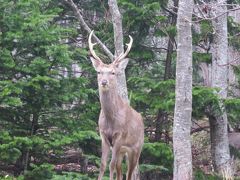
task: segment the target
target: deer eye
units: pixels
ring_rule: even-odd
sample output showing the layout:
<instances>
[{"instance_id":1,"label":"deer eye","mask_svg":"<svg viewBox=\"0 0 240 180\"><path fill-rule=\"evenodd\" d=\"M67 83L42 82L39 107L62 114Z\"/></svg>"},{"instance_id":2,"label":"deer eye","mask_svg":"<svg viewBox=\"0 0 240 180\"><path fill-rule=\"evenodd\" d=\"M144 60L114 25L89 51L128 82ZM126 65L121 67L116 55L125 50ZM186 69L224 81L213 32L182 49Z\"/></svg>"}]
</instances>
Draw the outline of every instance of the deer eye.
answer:
<instances>
[{"instance_id":1,"label":"deer eye","mask_svg":"<svg viewBox=\"0 0 240 180\"><path fill-rule=\"evenodd\" d=\"M111 72L112 75L115 75L115 72Z\"/></svg>"},{"instance_id":2,"label":"deer eye","mask_svg":"<svg viewBox=\"0 0 240 180\"><path fill-rule=\"evenodd\" d=\"M100 70L99 72L98 70L97 74L101 74Z\"/></svg>"}]
</instances>

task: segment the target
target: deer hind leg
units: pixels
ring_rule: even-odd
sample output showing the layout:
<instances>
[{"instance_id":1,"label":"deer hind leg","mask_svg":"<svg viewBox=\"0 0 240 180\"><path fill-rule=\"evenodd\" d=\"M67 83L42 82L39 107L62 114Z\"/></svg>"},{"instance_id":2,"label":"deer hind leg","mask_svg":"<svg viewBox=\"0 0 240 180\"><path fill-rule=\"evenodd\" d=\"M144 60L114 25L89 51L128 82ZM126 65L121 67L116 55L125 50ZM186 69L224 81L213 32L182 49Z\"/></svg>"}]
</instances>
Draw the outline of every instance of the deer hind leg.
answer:
<instances>
[{"instance_id":1,"label":"deer hind leg","mask_svg":"<svg viewBox=\"0 0 240 180\"><path fill-rule=\"evenodd\" d=\"M124 153L120 153L118 158L117 159L116 169L117 173L117 180L122 180L123 176L122 175L122 161L125 154Z\"/></svg>"},{"instance_id":2,"label":"deer hind leg","mask_svg":"<svg viewBox=\"0 0 240 180\"><path fill-rule=\"evenodd\" d=\"M132 180L132 178L133 172L137 164L139 159L140 153L139 151L130 151L132 152L128 152L128 166L127 179L125 180Z\"/></svg>"},{"instance_id":3,"label":"deer hind leg","mask_svg":"<svg viewBox=\"0 0 240 180\"><path fill-rule=\"evenodd\" d=\"M105 139L102 139L102 154L101 159L100 172L98 178L98 180L102 180L102 178L104 174L106 167L108 158L109 150L110 152L110 147L108 143L103 140Z\"/></svg>"}]
</instances>

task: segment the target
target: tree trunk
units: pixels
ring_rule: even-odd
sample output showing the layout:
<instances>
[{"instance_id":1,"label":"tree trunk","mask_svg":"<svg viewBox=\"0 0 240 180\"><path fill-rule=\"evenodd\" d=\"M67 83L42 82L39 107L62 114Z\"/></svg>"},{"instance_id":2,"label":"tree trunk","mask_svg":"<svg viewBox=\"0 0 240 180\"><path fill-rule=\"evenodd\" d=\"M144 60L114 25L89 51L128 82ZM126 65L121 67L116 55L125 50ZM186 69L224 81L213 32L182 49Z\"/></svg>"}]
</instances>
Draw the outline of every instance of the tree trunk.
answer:
<instances>
[{"instance_id":1,"label":"tree trunk","mask_svg":"<svg viewBox=\"0 0 240 180\"><path fill-rule=\"evenodd\" d=\"M111 14L113 26L114 32L114 38L115 52L115 56L119 56L124 51L123 44L123 39L122 22L122 18L119 10L118 5L116 0L110 0L108 1L109 9Z\"/></svg>"},{"instance_id":2,"label":"tree trunk","mask_svg":"<svg viewBox=\"0 0 240 180\"><path fill-rule=\"evenodd\" d=\"M114 37L115 53L115 57L119 56L120 54L124 52L123 40L123 36L122 19L121 14L118 7L117 0L109 0L108 3L110 11L112 18L114 33ZM118 84L118 92L120 96L121 97L125 100L129 102L128 97L127 85L126 81L125 70L126 66L118 76L117 82ZM133 173L133 177L132 180L139 180L140 178L140 176L139 165L137 165ZM128 59L123 59L126 61L128 61Z\"/></svg>"},{"instance_id":3,"label":"tree trunk","mask_svg":"<svg viewBox=\"0 0 240 180\"><path fill-rule=\"evenodd\" d=\"M175 39L174 35L170 34L169 37L168 43L167 54L166 58L165 67L164 80L167 80L171 78L171 71L172 73L171 69L172 55L174 49L174 45ZM174 7L177 7L173 9L174 13L172 14L171 25L174 26L175 26L177 21L177 17L176 13L177 15L178 0L174 0Z\"/></svg>"},{"instance_id":4,"label":"tree trunk","mask_svg":"<svg viewBox=\"0 0 240 180\"><path fill-rule=\"evenodd\" d=\"M156 127L155 136L155 141L160 141L162 133L162 131L165 127L166 132L165 133L165 142L168 142L168 129L169 127L168 114L162 110L158 110L155 129ZM167 52L165 64L164 78L164 82L165 81L171 78L172 71L171 67L172 61L172 56L174 48L175 36L172 34L169 35L169 36ZM178 0L174 0L174 7L177 7L173 9L174 13L172 13L171 21L171 25L174 26L176 26L177 18L177 14Z\"/></svg>"},{"instance_id":5,"label":"tree trunk","mask_svg":"<svg viewBox=\"0 0 240 180\"><path fill-rule=\"evenodd\" d=\"M124 52L123 39L122 19L122 17L118 7L117 1L115 0L109 0L108 3L110 11L112 18L114 33L114 37L115 53L115 57L119 56L120 54ZM126 82L125 69L123 69L121 73L118 76L118 92L121 97L125 100L128 101L128 97L127 86ZM127 60L129 59L124 59Z\"/></svg>"},{"instance_id":6,"label":"tree trunk","mask_svg":"<svg viewBox=\"0 0 240 180\"><path fill-rule=\"evenodd\" d=\"M155 129L156 127L154 141L157 142L159 142L161 139L163 128L164 124L163 124L166 117L167 119L166 113L163 112L165 111L159 110L158 111L157 116L155 124ZM166 121L165 123L167 123Z\"/></svg>"},{"instance_id":7,"label":"tree trunk","mask_svg":"<svg viewBox=\"0 0 240 180\"><path fill-rule=\"evenodd\" d=\"M31 127L30 136L28 137L31 137L36 134L36 132L38 128L37 125L38 127L38 117L37 113L32 113L34 114L30 114ZM29 167L31 157L30 153L30 149L28 149L25 156L24 172L28 172L27 171Z\"/></svg>"},{"instance_id":8,"label":"tree trunk","mask_svg":"<svg viewBox=\"0 0 240 180\"><path fill-rule=\"evenodd\" d=\"M227 27L227 14L219 15L227 11L226 5L221 4L227 1L218 0L212 2L216 4L216 5L212 12L212 16L217 18L212 19L212 24L215 32L213 37L212 54L212 78L211 82L212 82L211 86L219 89L218 94L221 100L227 98L228 81L227 76L228 78L228 66L225 65L228 63L228 50ZM229 145L227 127L228 122L227 117L226 111L224 107L222 102L219 102L222 113L220 114L213 114L209 119L210 123L211 137L211 151L213 162L214 169L219 173L221 173L224 175L227 171L229 175L232 175L232 171L230 159Z\"/></svg>"},{"instance_id":9,"label":"tree trunk","mask_svg":"<svg viewBox=\"0 0 240 180\"><path fill-rule=\"evenodd\" d=\"M174 115L173 134L174 163L174 180L192 180L192 163L191 140L190 134L191 126L192 100L192 41L191 26L193 6L193 0L179 0L179 5L177 23L177 30L178 34L177 43L178 48L177 49L176 79L176 98Z\"/></svg>"}]
</instances>

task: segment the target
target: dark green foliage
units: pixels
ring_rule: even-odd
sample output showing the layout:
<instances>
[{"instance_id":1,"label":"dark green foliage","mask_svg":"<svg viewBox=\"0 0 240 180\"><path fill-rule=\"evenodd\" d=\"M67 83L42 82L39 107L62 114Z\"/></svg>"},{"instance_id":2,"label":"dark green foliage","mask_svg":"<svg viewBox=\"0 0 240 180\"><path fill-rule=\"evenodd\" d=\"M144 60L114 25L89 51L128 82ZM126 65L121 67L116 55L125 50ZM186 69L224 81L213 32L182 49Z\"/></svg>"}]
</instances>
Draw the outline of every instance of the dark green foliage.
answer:
<instances>
[{"instance_id":1,"label":"dark green foliage","mask_svg":"<svg viewBox=\"0 0 240 180\"><path fill-rule=\"evenodd\" d=\"M142 170L154 170L152 169L158 170L156 169L164 171L172 172L173 166L173 155L172 150L168 144L161 143L157 143L157 142L155 143L146 143L144 144L141 156L140 162L144 164L147 164L142 166Z\"/></svg>"},{"instance_id":2,"label":"dark green foliage","mask_svg":"<svg viewBox=\"0 0 240 180\"><path fill-rule=\"evenodd\" d=\"M205 62L209 64L209 62L210 64L212 59L211 54L207 53L201 53L193 52L193 61L194 63L198 63Z\"/></svg>"},{"instance_id":3,"label":"dark green foliage","mask_svg":"<svg viewBox=\"0 0 240 180\"><path fill-rule=\"evenodd\" d=\"M17 160L21 155L21 150L25 149L25 150L30 148L31 146L31 141L26 137L18 137L12 138L7 131L1 131L0 134L0 161L2 161L6 163L15 163Z\"/></svg>"},{"instance_id":4,"label":"dark green foliage","mask_svg":"<svg viewBox=\"0 0 240 180\"><path fill-rule=\"evenodd\" d=\"M231 156L235 158L240 159L240 153L239 149L236 148L230 145L229 148L230 146L230 152Z\"/></svg>"},{"instance_id":5,"label":"dark green foliage","mask_svg":"<svg viewBox=\"0 0 240 180\"><path fill-rule=\"evenodd\" d=\"M233 127L234 127L234 126L239 124L240 115L239 110L240 105L240 101L239 97L234 97L234 94L232 97L225 100L224 103L225 104L228 115L229 122L230 122ZM233 66L234 71L237 78L238 84L240 81L240 67L238 66ZM235 88L239 89L239 85L234 86L236 87L232 87ZM231 96L231 91L230 94Z\"/></svg>"},{"instance_id":6,"label":"dark green foliage","mask_svg":"<svg viewBox=\"0 0 240 180\"><path fill-rule=\"evenodd\" d=\"M233 8L234 6L235 5L240 4L240 0L227 0L228 5L229 4L232 4Z\"/></svg>"},{"instance_id":7,"label":"dark green foliage","mask_svg":"<svg viewBox=\"0 0 240 180\"><path fill-rule=\"evenodd\" d=\"M159 1L148 0L142 1L129 1L123 0L119 1L119 3L120 6L127 11L123 14L125 15L123 20L124 22L127 26L125 26L127 29L130 28L134 28L135 30L139 29L138 33L143 33L142 35L147 33L149 28L149 27L153 26L161 19L160 16L157 16L156 13L160 8L160 4ZM134 29L129 29L130 30L132 31ZM137 28L141 28L141 30L140 29Z\"/></svg>"},{"instance_id":8,"label":"dark green foliage","mask_svg":"<svg viewBox=\"0 0 240 180\"><path fill-rule=\"evenodd\" d=\"M164 15L160 14L161 8L167 4L167 0L158 1L154 0L142 0L138 1L134 0L128 1L130 0L119 0L118 3L120 8L123 9L123 26L125 31L127 32L126 35L130 34L134 38L134 43L129 57L134 57L134 59L138 59L142 60L147 61L154 58L154 54L152 50L144 46L146 38L149 34L149 30L151 29L155 35L163 36L167 36L172 33L175 33L175 27L169 26L168 22L168 18ZM159 27L158 24L162 24Z\"/></svg>"},{"instance_id":9,"label":"dark green foliage","mask_svg":"<svg viewBox=\"0 0 240 180\"><path fill-rule=\"evenodd\" d=\"M202 170L198 169L194 171L194 179L197 180L220 180L223 179L215 175L206 175Z\"/></svg>"},{"instance_id":10,"label":"dark green foliage","mask_svg":"<svg viewBox=\"0 0 240 180\"><path fill-rule=\"evenodd\" d=\"M20 106L23 104L18 96L22 91L20 85L17 84L9 80L4 80L0 82L0 102L2 106L11 106L15 107Z\"/></svg>"},{"instance_id":11,"label":"dark green foliage","mask_svg":"<svg viewBox=\"0 0 240 180\"><path fill-rule=\"evenodd\" d=\"M53 180L65 180L69 179L74 180L80 180L78 179L85 180L95 180L96 178L97 177L92 177L92 178L87 175L82 174L78 173L66 172L64 172L60 175L54 175L52 179Z\"/></svg>"},{"instance_id":12,"label":"dark green foliage","mask_svg":"<svg viewBox=\"0 0 240 180\"><path fill-rule=\"evenodd\" d=\"M171 174L172 176L173 166L173 155L171 147L168 144L156 142L157 143L145 143L143 147L142 153L140 159L140 170L142 179L160 179L158 178L167 179L172 179Z\"/></svg>"},{"instance_id":13,"label":"dark green foliage","mask_svg":"<svg viewBox=\"0 0 240 180\"><path fill-rule=\"evenodd\" d=\"M200 28L199 32L196 32L196 31L194 28L192 32L193 32L193 44L196 45L207 43L211 43L212 41L213 35L212 35L214 31L210 21L206 20L202 20L204 21L200 21Z\"/></svg>"},{"instance_id":14,"label":"dark green foliage","mask_svg":"<svg viewBox=\"0 0 240 180\"><path fill-rule=\"evenodd\" d=\"M207 87L203 87L197 86L198 87L193 87L193 93L192 91L193 97L193 102L192 107L193 105L193 110L192 115L197 118L199 118L205 115L217 114L221 113L221 110L219 104L219 100L216 89L211 88Z\"/></svg>"},{"instance_id":15,"label":"dark green foliage","mask_svg":"<svg viewBox=\"0 0 240 180\"><path fill-rule=\"evenodd\" d=\"M43 164L39 166L33 165L32 163L31 167L32 169L31 171L27 171L24 176L24 180L48 180L52 179L52 178L54 174L53 169L53 165L47 164Z\"/></svg>"},{"instance_id":16,"label":"dark green foliage","mask_svg":"<svg viewBox=\"0 0 240 180\"><path fill-rule=\"evenodd\" d=\"M231 99L227 99L224 101L224 105L225 104L228 115L229 122L233 125L235 125L239 124L240 112L239 114L240 100L239 98L233 98Z\"/></svg>"},{"instance_id":17,"label":"dark green foliage","mask_svg":"<svg viewBox=\"0 0 240 180\"><path fill-rule=\"evenodd\" d=\"M170 174L168 169L160 165L145 164L145 163L141 165L140 166L140 171L144 173L149 172L153 172L153 173L157 171L157 172L161 172L161 173L165 172L163 173L168 172Z\"/></svg>"},{"instance_id":18,"label":"dark green foliage","mask_svg":"<svg viewBox=\"0 0 240 180\"><path fill-rule=\"evenodd\" d=\"M234 18L232 17L228 17L228 26L229 40L229 44L234 48L237 50L239 50L240 48L240 38L238 34L239 34L240 29L240 25L232 19Z\"/></svg>"},{"instance_id":19,"label":"dark green foliage","mask_svg":"<svg viewBox=\"0 0 240 180\"><path fill-rule=\"evenodd\" d=\"M154 79L146 77L133 77L129 79L129 82L134 90L131 94L130 98L133 105L134 106L139 107L137 106L143 107L145 108L145 112L155 112L160 109L168 112L172 112L173 110L175 99L175 91L174 86L175 81L173 80L161 81L160 82Z\"/></svg>"},{"instance_id":20,"label":"dark green foliage","mask_svg":"<svg viewBox=\"0 0 240 180\"><path fill-rule=\"evenodd\" d=\"M232 66L235 74L237 78L238 84L240 81L240 66Z\"/></svg>"},{"instance_id":21,"label":"dark green foliage","mask_svg":"<svg viewBox=\"0 0 240 180\"><path fill-rule=\"evenodd\" d=\"M176 35L176 26L171 25L164 28L165 29L160 29L156 30L155 35L157 36L164 37L168 36L175 37Z\"/></svg>"},{"instance_id":22,"label":"dark green foliage","mask_svg":"<svg viewBox=\"0 0 240 180\"><path fill-rule=\"evenodd\" d=\"M97 155L100 142L96 129L97 114L99 110L99 106L97 102L96 90L92 90L88 76L92 73L88 70L90 62L86 61L87 51L80 49L77 51L66 43L67 38L75 38L76 32L74 29L61 26L58 20L63 11L58 1L45 0L43 1L38 0L24 1L26 0L12 1L9 0L5 1L0 1L0 24L1 28L0 39L0 130L0 163L6 166L16 166L15 175L21 174L25 169L25 179L41 178L42 179L51 179L53 174L52 167L43 163L54 157L56 162L66 148L82 148L83 152ZM77 64L81 69L81 76L76 75L72 70L72 64Z\"/></svg>"}]
</instances>

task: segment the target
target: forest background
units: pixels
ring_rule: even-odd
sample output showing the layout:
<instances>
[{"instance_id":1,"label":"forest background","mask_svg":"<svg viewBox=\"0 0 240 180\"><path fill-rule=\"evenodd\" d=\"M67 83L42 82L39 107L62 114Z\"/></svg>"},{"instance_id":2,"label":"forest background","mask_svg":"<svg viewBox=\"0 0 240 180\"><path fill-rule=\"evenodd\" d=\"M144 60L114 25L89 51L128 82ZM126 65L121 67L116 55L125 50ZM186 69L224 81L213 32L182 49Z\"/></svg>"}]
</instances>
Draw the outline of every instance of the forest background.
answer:
<instances>
[{"instance_id":1,"label":"forest background","mask_svg":"<svg viewBox=\"0 0 240 180\"><path fill-rule=\"evenodd\" d=\"M49 0L0 0L0 178L5 179L27 179L31 180L60 179L96 179L100 162L101 146L97 124L100 107L97 86L96 74L90 62L87 41L89 33L67 1ZM172 179L173 173L173 125L175 98L175 88L177 20L178 1L156 0L117 0L122 17L124 41L128 42L128 35L132 36L134 40L126 72L129 101L134 108L143 115L145 126L145 142L139 164L142 179ZM193 51L193 77L192 126L191 131L193 166L195 179L219 179L218 175L214 172L210 149L210 139L209 110L219 112L219 97L214 93L220 89L210 87L209 79L212 60L213 37L216 32L211 22L210 13L217 5L215 1L206 1L196 0L194 5L192 25ZM229 139L235 177L240 176L240 140L239 129L240 110L239 88L240 68L240 33L240 10L238 0L228 0L227 5L227 13L228 37L228 52L229 62L220 66L228 68L228 98L222 100L227 111ZM112 19L107 0L76 0L75 3L85 23L110 50L114 53L114 33ZM107 63L112 62L100 47L97 54Z\"/></svg>"}]
</instances>

